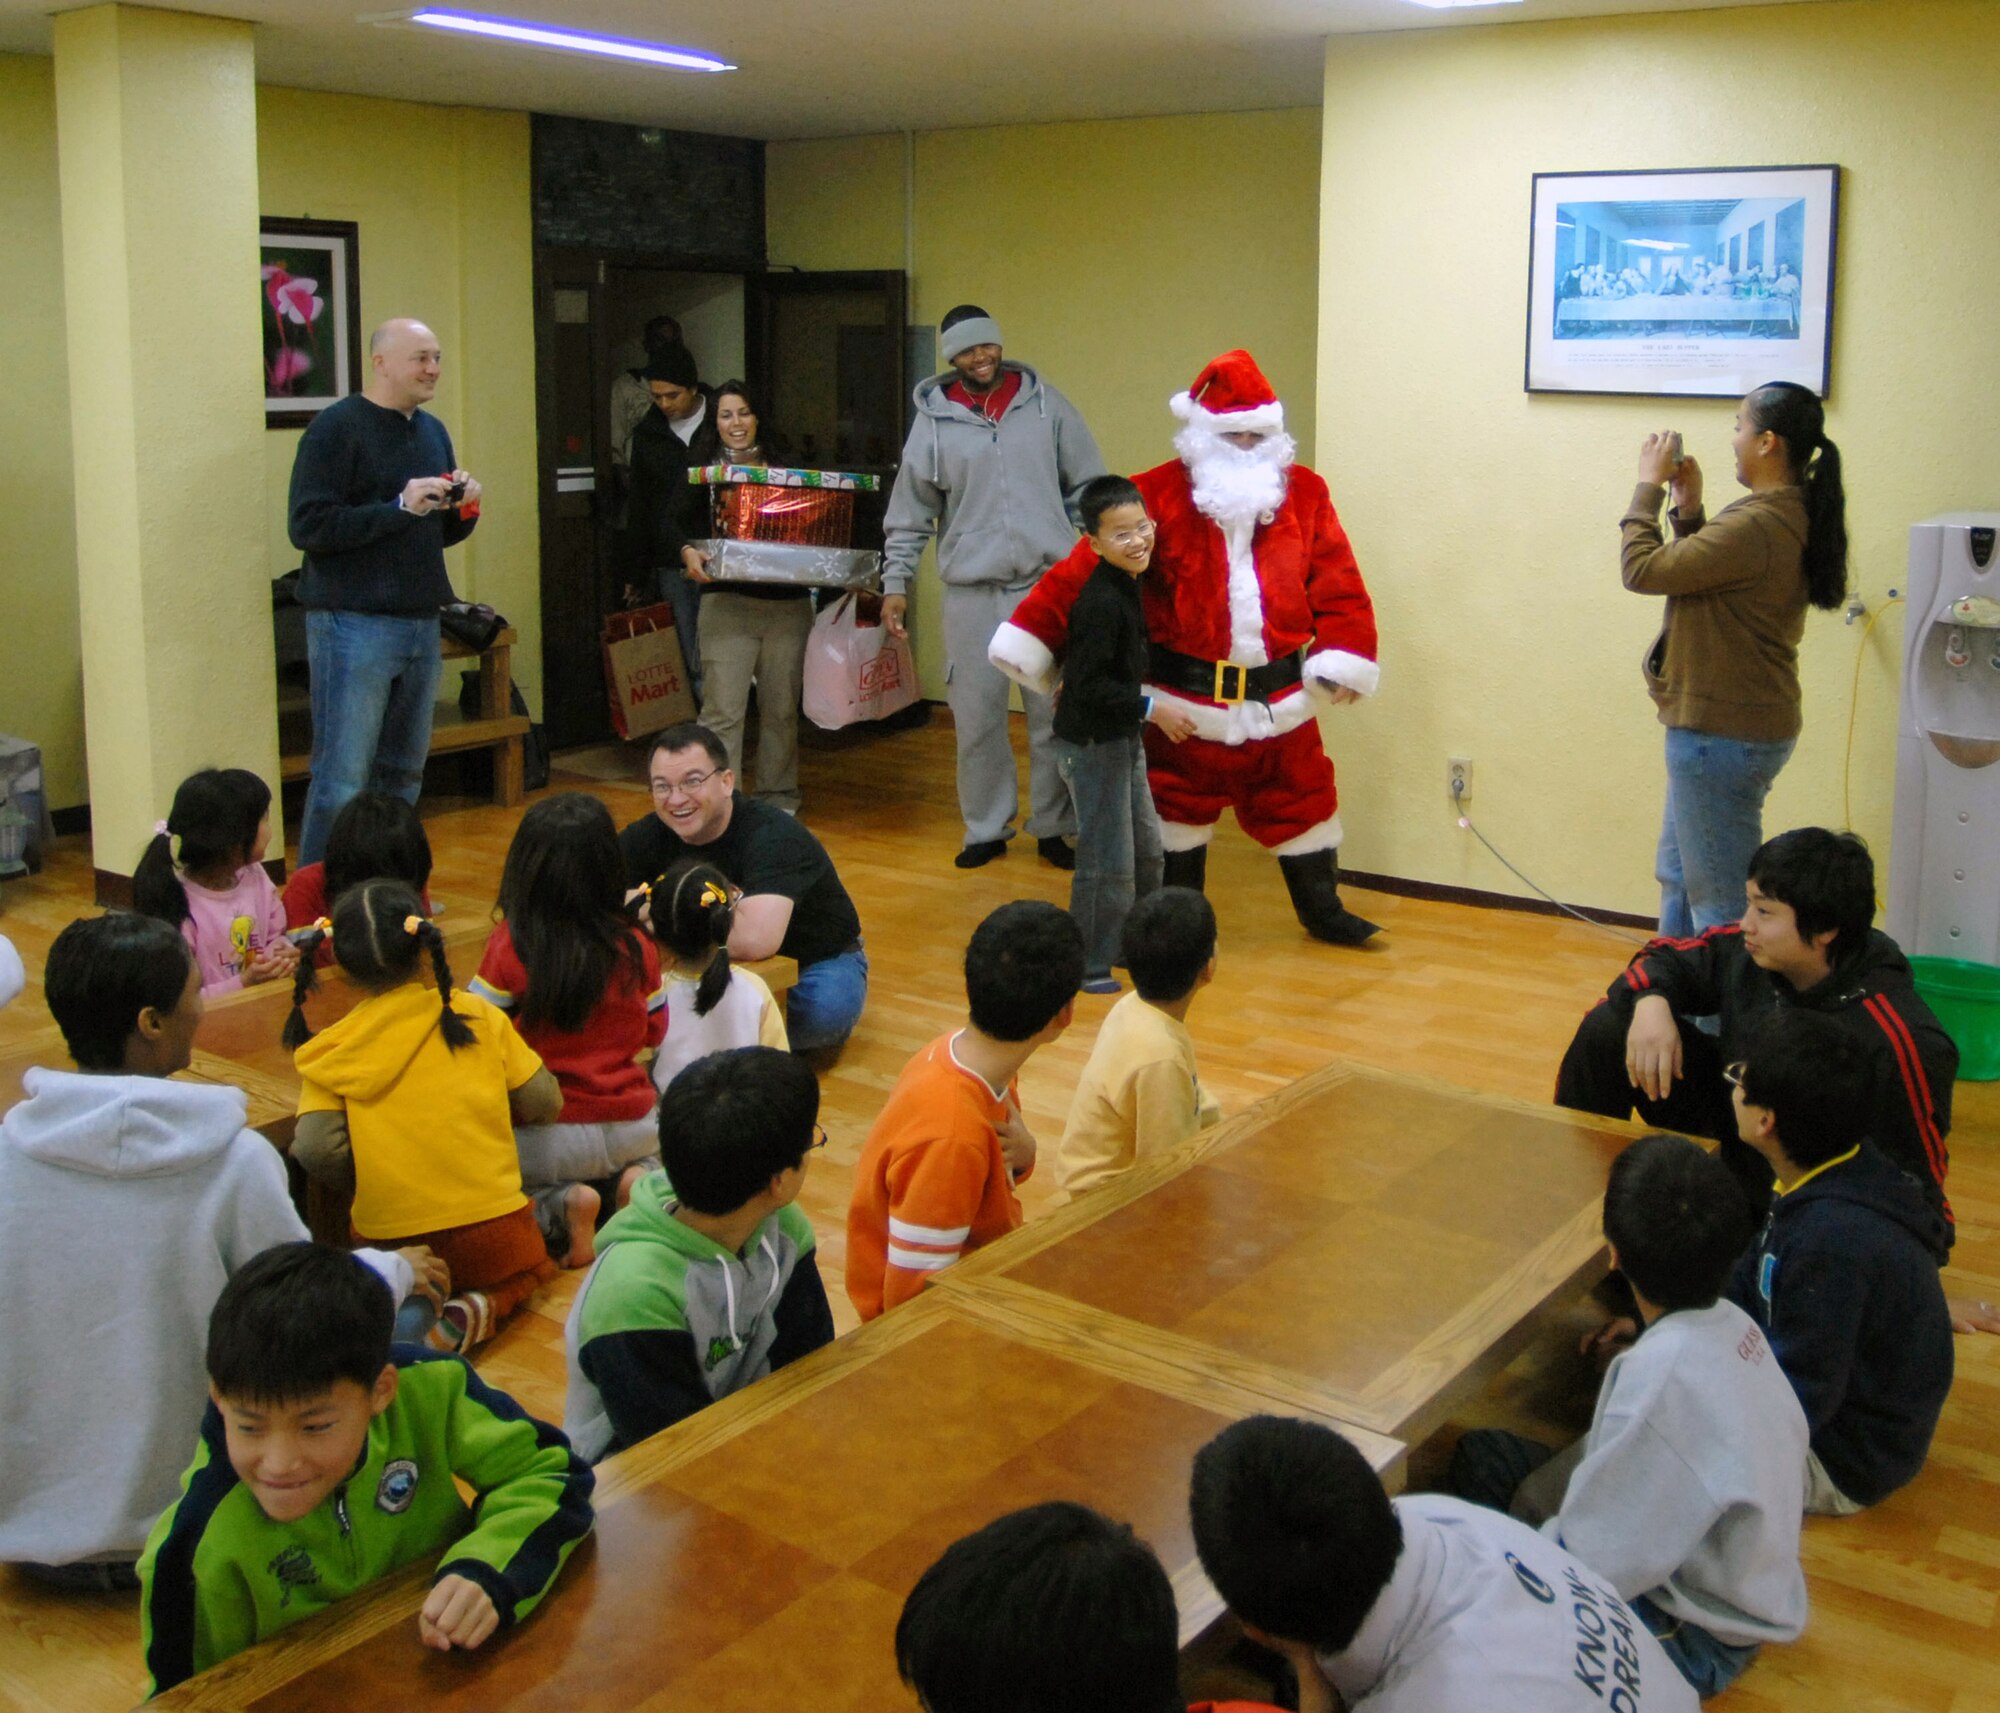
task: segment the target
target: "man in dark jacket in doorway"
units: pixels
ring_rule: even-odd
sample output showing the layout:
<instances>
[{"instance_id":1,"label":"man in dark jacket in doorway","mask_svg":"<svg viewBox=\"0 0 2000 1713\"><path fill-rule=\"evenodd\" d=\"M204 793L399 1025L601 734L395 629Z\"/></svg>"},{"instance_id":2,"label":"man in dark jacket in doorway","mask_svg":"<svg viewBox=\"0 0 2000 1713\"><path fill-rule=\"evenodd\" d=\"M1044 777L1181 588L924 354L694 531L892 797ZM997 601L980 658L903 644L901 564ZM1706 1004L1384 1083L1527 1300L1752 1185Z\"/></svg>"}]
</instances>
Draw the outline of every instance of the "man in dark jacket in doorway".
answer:
<instances>
[{"instance_id":1,"label":"man in dark jacket in doorway","mask_svg":"<svg viewBox=\"0 0 2000 1713\"><path fill-rule=\"evenodd\" d=\"M673 344L656 353L643 371L653 407L633 430L630 443L631 489L621 550L629 592L650 590L671 606L689 682L698 700L701 691L698 628L699 589L686 575L690 542L709 535L708 489L689 483L687 471L723 461L712 402L699 380L696 361L684 345Z\"/></svg>"}]
</instances>

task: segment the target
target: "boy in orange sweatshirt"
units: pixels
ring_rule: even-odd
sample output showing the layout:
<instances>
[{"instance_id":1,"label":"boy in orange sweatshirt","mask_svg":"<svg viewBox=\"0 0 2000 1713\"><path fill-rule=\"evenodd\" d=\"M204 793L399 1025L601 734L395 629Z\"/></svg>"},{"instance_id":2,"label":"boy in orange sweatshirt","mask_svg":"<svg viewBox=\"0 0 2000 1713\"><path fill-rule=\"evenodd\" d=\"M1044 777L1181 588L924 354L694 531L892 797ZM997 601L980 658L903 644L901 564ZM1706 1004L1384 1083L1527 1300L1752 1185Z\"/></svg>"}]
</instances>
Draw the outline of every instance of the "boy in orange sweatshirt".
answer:
<instances>
[{"instance_id":1,"label":"boy in orange sweatshirt","mask_svg":"<svg viewBox=\"0 0 2000 1713\"><path fill-rule=\"evenodd\" d=\"M1022 1119L1015 1079L1023 1063L1069 1025L1084 966L1084 943L1071 915L1051 904L1024 900L1006 904L987 917L973 933L964 961L969 1015L966 1027L931 1042L908 1063L871 1131L858 1164L848 1221L846 1288L863 1321L916 1295L930 1276L1022 1223L1022 1212L1012 1187L1033 1169L1037 1143Z\"/></svg>"}]
</instances>

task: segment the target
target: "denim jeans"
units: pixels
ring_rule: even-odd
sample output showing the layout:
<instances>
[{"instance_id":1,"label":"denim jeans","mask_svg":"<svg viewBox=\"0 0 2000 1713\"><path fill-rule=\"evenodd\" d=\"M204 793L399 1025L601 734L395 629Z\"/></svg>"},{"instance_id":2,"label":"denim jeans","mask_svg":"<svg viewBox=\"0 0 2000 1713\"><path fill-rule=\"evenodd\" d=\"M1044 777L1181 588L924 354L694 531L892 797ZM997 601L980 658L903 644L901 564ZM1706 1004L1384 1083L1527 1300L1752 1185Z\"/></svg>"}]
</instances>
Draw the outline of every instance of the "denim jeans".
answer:
<instances>
[{"instance_id":1,"label":"denim jeans","mask_svg":"<svg viewBox=\"0 0 2000 1713\"><path fill-rule=\"evenodd\" d=\"M1667 791L1655 869L1661 891L1659 931L1664 937L1685 938L1742 918L1748 865L1762 841L1762 807L1772 785L1794 749L1796 740L1748 742L1681 728L1668 728L1666 735Z\"/></svg>"},{"instance_id":2,"label":"denim jeans","mask_svg":"<svg viewBox=\"0 0 2000 1713\"><path fill-rule=\"evenodd\" d=\"M790 1046L794 1052L809 1052L840 1046L854 1030L866 1000L869 964L864 950L858 945L833 957L802 966L795 984L786 997L786 1026Z\"/></svg>"},{"instance_id":3,"label":"denim jeans","mask_svg":"<svg viewBox=\"0 0 2000 1713\"><path fill-rule=\"evenodd\" d=\"M1754 1660L1759 1650L1757 1645L1737 1646L1722 1641L1706 1630L1672 1615L1642 1595L1628 1603L1660 1644L1665 1653L1703 1701L1713 1697L1731 1685Z\"/></svg>"},{"instance_id":4,"label":"denim jeans","mask_svg":"<svg viewBox=\"0 0 2000 1713\"><path fill-rule=\"evenodd\" d=\"M1076 856L1069 909L1085 941L1085 980L1108 979L1113 963L1121 963L1120 942L1124 921L1135 899L1159 889L1163 864L1160 828L1149 787L1144 746L1137 736L1079 745L1058 738L1053 741L1058 771L1072 797L1077 825Z\"/></svg>"},{"instance_id":5,"label":"denim jeans","mask_svg":"<svg viewBox=\"0 0 2000 1713\"><path fill-rule=\"evenodd\" d=\"M412 617L314 610L306 612L313 744L310 786L300 841L300 866L323 860L328 832L338 811L363 788L390 792L414 804L418 798L430 740L434 705L442 671L437 617Z\"/></svg>"},{"instance_id":6,"label":"denim jeans","mask_svg":"<svg viewBox=\"0 0 2000 1713\"><path fill-rule=\"evenodd\" d=\"M700 587L689 581L679 565L661 565L656 569L657 596L671 608L689 686L697 704L702 699L703 676L699 637Z\"/></svg>"}]
</instances>

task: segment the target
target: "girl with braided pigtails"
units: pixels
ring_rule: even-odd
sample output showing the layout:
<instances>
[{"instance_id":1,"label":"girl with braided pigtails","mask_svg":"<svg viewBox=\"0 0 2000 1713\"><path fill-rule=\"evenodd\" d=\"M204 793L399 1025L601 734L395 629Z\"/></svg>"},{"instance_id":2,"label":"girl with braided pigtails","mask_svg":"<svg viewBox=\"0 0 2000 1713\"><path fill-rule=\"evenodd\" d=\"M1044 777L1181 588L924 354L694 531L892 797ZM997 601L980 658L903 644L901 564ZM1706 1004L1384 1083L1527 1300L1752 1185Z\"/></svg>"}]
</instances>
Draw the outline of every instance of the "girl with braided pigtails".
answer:
<instances>
[{"instance_id":1,"label":"girl with braided pigtails","mask_svg":"<svg viewBox=\"0 0 2000 1713\"><path fill-rule=\"evenodd\" d=\"M336 901L330 925L307 938L284 1040L293 1050L302 1085L292 1156L315 1178L353 1191L353 1240L382 1248L424 1243L448 1264L455 1288L427 1339L436 1348L463 1352L481 1342L555 1270L522 1183L513 1127L555 1119L563 1104L560 1087L502 1012L476 994L455 990L441 932L419 909L417 895L399 881L373 880L351 888ZM330 931L337 963L367 995L346 1016L313 1037L303 1014L319 936Z\"/></svg>"},{"instance_id":2,"label":"girl with braided pigtails","mask_svg":"<svg viewBox=\"0 0 2000 1713\"><path fill-rule=\"evenodd\" d=\"M644 888L641 916L673 962L666 981L668 1024L665 1041L653 1059L653 1081L661 1093L684 1066L711 1053L758 1045L790 1050L784 1019L767 984L753 971L733 966L727 947L737 893L721 870L712 864L687 859Z\"/></svg>"}]
</instances>

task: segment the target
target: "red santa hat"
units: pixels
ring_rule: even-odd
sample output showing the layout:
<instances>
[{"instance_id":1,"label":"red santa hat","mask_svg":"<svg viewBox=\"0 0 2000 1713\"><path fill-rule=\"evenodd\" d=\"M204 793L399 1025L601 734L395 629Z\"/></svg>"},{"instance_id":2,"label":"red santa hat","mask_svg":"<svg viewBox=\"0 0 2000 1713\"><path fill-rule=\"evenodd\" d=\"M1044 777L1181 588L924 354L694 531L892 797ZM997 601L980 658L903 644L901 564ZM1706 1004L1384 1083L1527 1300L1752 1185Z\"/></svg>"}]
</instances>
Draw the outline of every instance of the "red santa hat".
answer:
<instances>
[{"instance_id":1,"label":"red santa hat","mask_svg":"<svg viewBox=\"0 0 2000 1713\"><path fill-rule=\"evenodd\" d=\"M1203 369L1189 389L1172 397L1170 408L1181 421L1204 426L1218 433L1243 432L1274 433L1284 429L1284 409L1267 378L1249 352L1236 348L1216 358Z\"/></svg>"}]
</instances>

